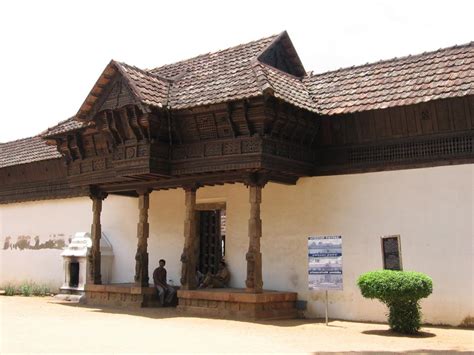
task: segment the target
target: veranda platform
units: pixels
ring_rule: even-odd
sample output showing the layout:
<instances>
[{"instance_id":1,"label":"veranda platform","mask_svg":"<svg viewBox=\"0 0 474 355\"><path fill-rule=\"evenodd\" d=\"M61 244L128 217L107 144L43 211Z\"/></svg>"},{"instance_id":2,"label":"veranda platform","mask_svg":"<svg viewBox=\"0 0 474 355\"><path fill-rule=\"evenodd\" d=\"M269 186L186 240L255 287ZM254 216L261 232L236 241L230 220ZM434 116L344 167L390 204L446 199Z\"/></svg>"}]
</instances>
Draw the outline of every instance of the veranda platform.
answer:
<instances>
[{"instance_id":1,"label":"veranda platform","mask_svg":"<svg viewBox=\"0 0 474 355\"><path fill-rule=\"evenodd\" d=\"M133 307L160 307L157 297L157 292L155 287L140 287L132 283L123 283L121 284L106 284L102 285L90 284L85 284L85 303L89 305L100 306Z\"/></svg>"},{"instance_id":2,"label":"veranda platform","mask_svg":"<svg viewBox=\"0 0 474 355\"><path fill-rule=\"evenodd\" d=\"M188 315L231 319L254 320L279 319L292 319L297 317L296 303L297 293L265 290L261 293L249 293L244 289L227 288L219 289L178 290L178 311L184 315ZM101 285L85 284L85 303L94 306L127 307L160 307L155 287L140 287L132 283L124 283L120 284L107 284Z\"/></svg>"},{"instance_id":3,"label":"veranda platform","mask_svg":"<svg viewBox=\"0 0 474 355\"><path fill-rule=\"evenodd\" d=\"M249 320L284 319L291 319L297 317L296 301L297 297L297 293L291 292L284 292L265 290L261 293L249 293L244 289L227 288L223 289L178 290L178 311L190 315L216 317L221 318Z\"/></svg>"}]
</instances>

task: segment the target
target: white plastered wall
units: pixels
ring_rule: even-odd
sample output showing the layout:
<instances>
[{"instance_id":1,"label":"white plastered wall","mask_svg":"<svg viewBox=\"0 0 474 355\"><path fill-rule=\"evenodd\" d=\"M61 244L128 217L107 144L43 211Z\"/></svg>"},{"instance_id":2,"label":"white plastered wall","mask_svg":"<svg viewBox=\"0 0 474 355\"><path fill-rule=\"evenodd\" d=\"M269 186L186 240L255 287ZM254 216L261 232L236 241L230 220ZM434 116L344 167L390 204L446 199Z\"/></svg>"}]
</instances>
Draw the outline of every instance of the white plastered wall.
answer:
<instances>
[{"instance_id":1,"label":"white plastered wall","mask_svg":"<svg viewBox=\"0 0 474 355\"><path fill-rule=\"evenodd\" d=\"M344 291L329 291L329 313L331 317L355 320L385 321L385 308L377 301L363 299L355 284L360 273L382 268L380 236L400 234L404 269L425 272L433 278L435 292L422 303L425 322L458 325L465 317L474 315L473 224L474 165L453 166L350 175L307 178L300 179L295 187L270 183L263 190L261 213L263 228L262 245L264 288L298 292L299 299L308 301L306 315L310 317L322 317L324 311L323 292L307 291L307 237L311 235L343 235ZM73 234L78 231L90 229L91 203L88 198L24 203L0 206L0 237L25 233L60 233ZM168 278L175 284L179 284L180 272L180 257L183 245L184 195L183 190L168 190L151 193L149 217L150 227L149 249L150 275L161 257L167 260ZM243 184L200 188L197 194L198 203L226 201L227 212L226 259L232 274L231 287L244 287L246 270L245 254L248 246L247 225L249 214L248 191ZM103 203L102 227L113 246L115 255L111 282L129 282L133 280L136 243L137 199L110 195ZM33 279L51 277L62 279L62 268L58 250L24 250L8 256L8 251L2 251L0 283L12 277ZM40 254L26 255L25 251Z\"/></svg>"},{"instance_id":2,"label":"white plastered wall","mask_svg":"<svg viewBox=\"0 0 474 355\"><path fill-rule=\"evenodd\" d=\"M26 281L32 281L56 287L62 286L63 277L61 249L11 249L3 250L3 243L6 237L10 236L14 242L20 236L39 237L42 243L53 236L59 236L63 239L70 239L76 232L85 231L90 231L92 216L92 204L90 199L86 197L57 200L36 201L4 205L0 205L0 240L2 249L0 249L0 286L9 283L19 284ZM109 237L114 249L113 271L112 282L128 282L133 279L134 269L133 263L136 245L136 224L133 223L138 212L136 208L137 200L129 197L110 196L103 202L102 225L103 232Z\"/></svg>"},{"instance_id":3,"label":"white plastered wall","mask_svg":"<svg viewBox=\"0 0 474 355\"><path fill-rule=\"evenodd\" d=\"M77 231L84 230L88 224L87 212L91 210L86 198L74 198L72 199L28 202L4 205L0 205L0 239L2 248L6 237L11 237L14 243L19 236L27 236L33 238L38 236L42 242L54 235L63 235L65 240L69 238ZM17 284L27 281L33 281L59 287L62 283L63 275L61 254L62 250L49 248L37 250L23 249L25 250L13 249L3 250L3 247L0 251L1 258L0 263L0 284L13 283Z\"/></svg>"},{"instance_id":4,"label":"white plastered wall","mask_svg":"<svg viewBox=\"0 0 474 355\"><path fill-rule=\"evenodd\" d=\"M264 257L264 281L268 288L297 290L300 299L308 300L308 316L320 316L324 314L323 292L308 291L306 285L307 257L306 253L307 235L343 235L344 291L329 291L330 304L329 312L332 317L347 319L385 321L385 308L377 301L363 299L355 284L358 276L364 272L382 268L380 236L397 234L401 236L403 269L423 272L433 277L434 293L427 299L422 301L424 320L429 323L458 325L465 317L474 315L473 225L474 211L473 199L474 185L474 165L457 166L301 179L295 188L272 184L266 187L263 194L262 218L264 225L264 238L262 242Z\"/></svg>"}]
</instances>

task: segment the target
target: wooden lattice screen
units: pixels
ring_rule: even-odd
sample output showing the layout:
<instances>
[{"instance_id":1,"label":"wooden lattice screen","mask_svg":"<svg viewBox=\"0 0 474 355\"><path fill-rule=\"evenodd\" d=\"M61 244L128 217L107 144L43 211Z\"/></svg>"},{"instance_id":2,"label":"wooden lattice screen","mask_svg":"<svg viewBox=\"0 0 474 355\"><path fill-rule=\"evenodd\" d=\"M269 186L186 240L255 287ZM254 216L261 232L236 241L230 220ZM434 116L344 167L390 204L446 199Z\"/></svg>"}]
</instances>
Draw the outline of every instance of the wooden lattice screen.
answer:
<instances>
[{"instance_id":1,"label":"wooden lattice screen","mask_svg":"<svg viewBox=\"0 0 474 355\"><path fill-rule=\"evenodd\" d=\"M426 160L443 157L457 157L467 155L472 155L474 152L473 135L468 135L464 136L436 138L421 141L400 143L381 146L375 146L359 148L354 148L349 151L350 162L354 164L362 163L381 162L403 161L408 160Z\"/></svg>"}]
</instances>

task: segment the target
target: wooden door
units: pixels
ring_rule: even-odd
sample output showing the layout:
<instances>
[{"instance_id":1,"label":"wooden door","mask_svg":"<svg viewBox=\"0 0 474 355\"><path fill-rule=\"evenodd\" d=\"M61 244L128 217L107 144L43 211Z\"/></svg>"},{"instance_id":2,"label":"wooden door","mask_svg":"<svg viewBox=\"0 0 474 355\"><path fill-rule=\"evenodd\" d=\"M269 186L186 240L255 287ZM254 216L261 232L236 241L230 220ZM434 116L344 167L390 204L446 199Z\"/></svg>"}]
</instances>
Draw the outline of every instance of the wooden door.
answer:
<instances>
[{"instance_id":1,"label":"wooden door","mask_svg":"<svg viewBox=\"0 0 474 355\"><path fill-rule=\"evenodd\" d=\"M211 211L199 211L199 228L200 233L199 256L199 271L204 274L210 271L212 273L217 273L219 264L222 257L222 248L221 225L221 215L220 210L215 210Z\"/></svg>"}]
</instances>

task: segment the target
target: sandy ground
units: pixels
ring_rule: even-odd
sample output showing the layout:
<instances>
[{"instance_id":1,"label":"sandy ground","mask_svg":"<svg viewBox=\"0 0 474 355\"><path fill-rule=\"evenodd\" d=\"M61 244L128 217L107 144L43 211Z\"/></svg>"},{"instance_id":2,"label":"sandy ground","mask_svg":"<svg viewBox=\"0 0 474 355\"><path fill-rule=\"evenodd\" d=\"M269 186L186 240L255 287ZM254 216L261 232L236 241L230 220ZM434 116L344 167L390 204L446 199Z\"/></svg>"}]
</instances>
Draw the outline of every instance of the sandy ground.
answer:
<instances>
[{"instance_id":1,"label":"sandy ground","mask_svg":"<svg viewBox=\"0 0 474 355\"><path fill-rule=\"evenodd\" d=\"M426 353L474 352L474 330L437 327L423 327L421 335L414 337L398 336L389 331L387 325L338 321L331 321L328 327L323 323L310 320L301 320L262 322L244 322L179 316L175 309L148 309L130 310L107 308L100 309L83 306L60 303L51 298L34 298L0 296L0 353L28 352L63 353L69 352L96 353L148 353L152 352L167 353L177 352L186 353L194 352L207 353L269 353L364 352L383 353L412 351Z\"/></svg>"}]
</instances>

